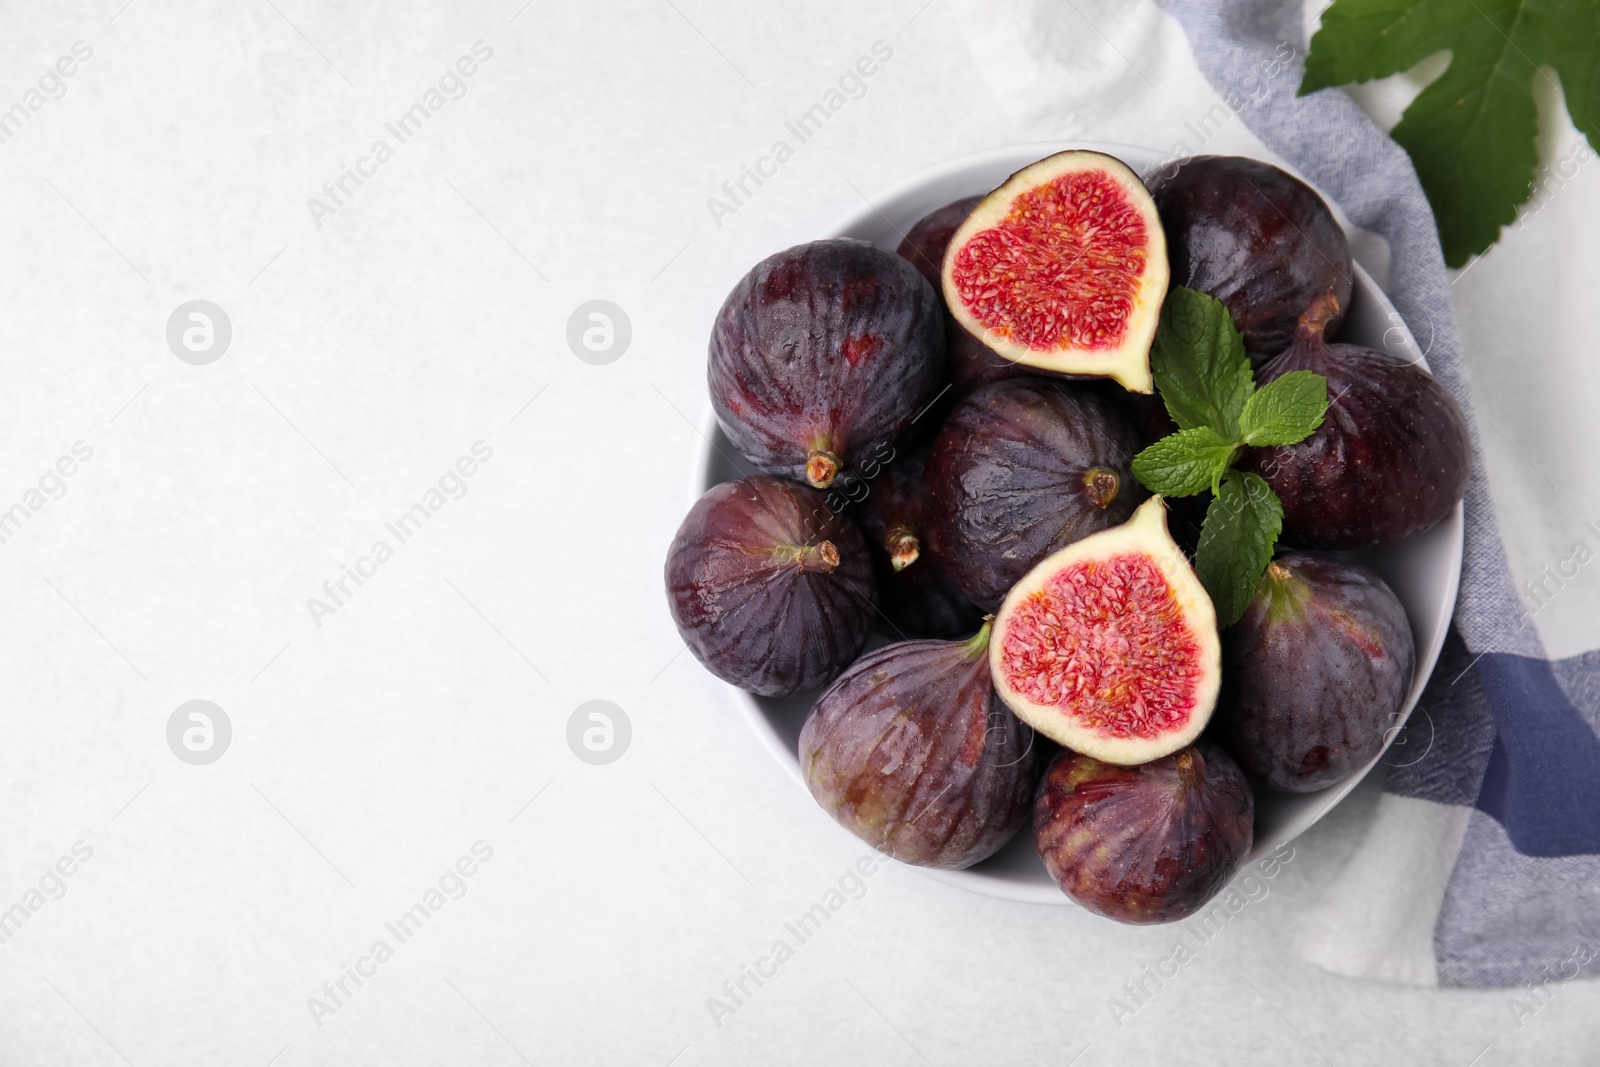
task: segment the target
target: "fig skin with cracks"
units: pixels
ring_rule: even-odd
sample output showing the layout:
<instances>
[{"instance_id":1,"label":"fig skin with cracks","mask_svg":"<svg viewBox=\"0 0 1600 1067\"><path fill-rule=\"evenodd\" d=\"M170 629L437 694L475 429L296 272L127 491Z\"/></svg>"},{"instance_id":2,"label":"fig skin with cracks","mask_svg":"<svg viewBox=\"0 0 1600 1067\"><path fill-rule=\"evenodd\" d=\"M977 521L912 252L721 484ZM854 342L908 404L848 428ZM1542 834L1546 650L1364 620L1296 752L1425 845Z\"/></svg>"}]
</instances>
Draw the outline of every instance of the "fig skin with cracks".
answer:
<instances>
[{"instance_id":1,"label":"fig skin with cracks","mask_svg":"<svg viewBox=\"0 0 1600 1067\"><path fill-rule=\"evenodd\" d=\"M943 296L952 316L966 330L1004 358L1049 372L1110 377L1132 392L1149 393L1154 389L1148 358L1169 276L1166 241L1154 201L1137 174L1121 161L1100 152L1071 150L1057 153L1020 170L978 204L951 237L942 268Z\"/></svg>"},{"instance_id":2,"label":"fig skin with cracks","mask_svg":"<svg viewBox=\"0 0 1600 1067\"><path fill-rule=\"evenodd\" d=\"M1410 626L1399 599L1376 573L1355 562L1324 554L1289 552L1270 563L1241 619L1223 634L1223 686L1213 730L1249 776L1276 790L1307 793L1339 782L1379 754L1390 731L1396 727L1415 669L1415 648Z\"/></svg>"},{"instance_id":3,"label":"fig skin with cracks","mask_svg":"<svg viewBox=\"0 0 1600 1067\"><path fill-rule=\"evenodd\" d=\"M929 540L954 585L982 610L994 611L1012 585L1043 557L1081 538L1125 521L1144 492L1130 471L1139 436L1121 408L1093 383L1070 383L1030 377L991 384L976 391L953 410L934 441L925 476L930 497Z\"/></svg>"},{"instance_id":4,"label":"fig skin with cracks","mask_svg":"<svg viewBox=\"0 0 1600 1067\"><path fill-rule=\"evenodd\" d=\"M1168 241L1173 283L1206 292L1227 306L1243 336L1252 364L1258 367L1293 342L1298 317L1319 293L1332 289L1340 309L1348 306L1353 284L1353 265L1347 237L1323 199L1305 183L1271 164L1241 157L1206 155L1183 159L1172 173L1162 172L1151 185ZM1337 316L1327 324L1330 335L1340 323Z\"/></svg>"},{"instance_id":5,"label":"fig skin with cracks","mask_svg":"<svg viewBox=\"0 0 1600 1067\"><path fill-rule=\"evenodd\" d=\"M908 261L859 240L830 239L795 246L759 262L730 292L715 320L709 346L708 377L713 408L727 437L760 470L825 489L863 462L881 456L935 397L945 381L944 326L936 292Z\"/></svg>"},{"instance_id":6,"label":"fig skin with cracks","mask_svg":"<svg viewBox=\"0 0 1600 1067\"><path fill-rule=\"evenodd\" d=\"M1179 921L1198 913L1233 877L1253 844L1254 795L1240 770L1221 748L1202 740L1192 746L1139 766L1114 766L1077 753L1064 752L1052 762L1038 788L1033 817L1036 848L1049 873L1067 895L1088 910L1123 923L1144 925Z\"/></svg>"},{"instance_id":7,"label":"fig skin with cracks","mask_svg":"<svg viewBox=\"0 0 1600 1067\"><path fill-rule=\"evenodd\" d=\"M1167 531L1164 501L1156 495L1140 506L1126 524L1094 534L1045 558L1013 587L996 615L990 661L998 693L1019 718L1064 747L1107 763L1134 765L1163 757L1192 743L1202 733L1216 705L1221 675L1221 653L1215 609L1189 562Z\"/></svg>"},{"instance_id":8,"label":"fig skin with cracks","mask_svg":"<svg viewBox=\"0 0 1600 1067\"><path fill-rule=\"evenodd\" d=\"M875 612L876 592L866 542L853 523L830 510L820 492L773 477L759 475L713 487L690 510L669 549L665 570L668 599L677 628L692 653L714 675L742 689L764 696L784 696L815 689L831 681L864 647Z\"/></svg>"},{"instance_id":9,"label":"fig skin with cracks","mask_svg":"<svg viewBox=\"0 0 1600 1067\"><path fill-rule=\"evenodd\" d=\"M803 779L820 806L865 843L905 863L945 869L966 868L1001 849L1027 823L1036 771L1033 731L1016 720L997 699L987 668L988 621L974 637L956 641L922 640L891 644L862 657L817 700L801 732L799 751Z\"/></svg>"},{"instance_id":10,"label":"fig skin with cracks","mask_svg":"<svg viewBox=\"0 0 1600 1067\"><path fill-rule=\"evenodd\" d=\"M1337 299L1330 291L1314 300L1299 322L1293 344L1259 371L1262 386L1294 370L1310 370L1325 377L1330 403L1321 426L1298 444L1246 449L1237 466L1260 474L1277 494L1284 508L1282 542L1303 548L1348 549L1387 544L1425 532L1449 515L1464 495L1470 470L1471 446L1465 419L1454 398L1420 366L1362 346L1326 343L1323 333L1338 311Z\"/></svg>"}]
</instances>

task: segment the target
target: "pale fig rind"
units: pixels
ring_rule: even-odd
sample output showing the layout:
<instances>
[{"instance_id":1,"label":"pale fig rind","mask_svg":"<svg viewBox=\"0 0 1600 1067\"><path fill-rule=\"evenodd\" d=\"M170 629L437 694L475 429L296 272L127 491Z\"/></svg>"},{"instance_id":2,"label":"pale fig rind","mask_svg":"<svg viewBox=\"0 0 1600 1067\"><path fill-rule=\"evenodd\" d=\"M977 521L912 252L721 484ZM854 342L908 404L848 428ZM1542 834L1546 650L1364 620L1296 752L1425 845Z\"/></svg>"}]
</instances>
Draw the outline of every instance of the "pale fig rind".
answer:
<instances>
[{"instance_id":1,"label":"pale fig rind","mask_svg":"<svg viewBox=\"0 0 1600 1067\"><path fill-rule=\"evenodd\" d=\"M1184 554L1168 534L1164 500L1156 495L1140 506L1126 523L1082 539L1045 558L1014 585L997 614L989 653L997 693L1019 718L1061 745L1110 764L1132 765L1163 757L1192 743L1204 729L1216 705L1220 683L1220 642L1214 606Z\"/></svg>"},{"instance_id":2,"label":"pale fig rind","mask_svg":"<svg viewBox=\"0 0 1600 1067\"><path fill-rule=\"evenodd\" d=\"M1109 377L1133 392L1153 392L1149 353L1169 279L1166 242L1154 200L1137 174L1119 159L1096 151L1070 150L1055 154L1020 170L976 205L949 242L941 272L944 300L954 320L993 351L1012 361L1049 372ZM1064 323L1065 334L1032 338L1025 316ZM1071 216L1072 211L1100 213L1092 220ZM1046 233L1024 233L1034 223L1047 226ZM1017 291L1050 290L1050 298ZM1007 288L1013 291L1009 299L995 296Z\"/></svg>"},{"instance_id":3,"label":"pale fig rind","mask_svg":"<svg viewBox=\"0 0 1600 1067\"><path fill-rule=\"evenodd\" d=\"M965 868L999 851L1026 823L1031 808L1037 756L1032 731L1013 716L997 699L987 665L988 623L966 641L919 640L891 644L866 655L836 680L813 706L800 736L799 753L803 779L820 806L869 846L906 863L944 869Z\"/></svg>"},{"instance_id":4,"label":"pale fig rind","mask_svg":"<svg viewBox=\"0 0 1600 1067\"><path fill-rule=\"evenodd\" d=\"M1054 760L1039 785L1034 810L1035 846L1049 874L1070 898L1094 913L1131 925L1180 921L1199 912L1229 882L1247 856L1254 839L1254 796L1241 771L1220 747L1205 741L1156 760L1127 768L1066 751Z\"/></svg>"}]
</instances>

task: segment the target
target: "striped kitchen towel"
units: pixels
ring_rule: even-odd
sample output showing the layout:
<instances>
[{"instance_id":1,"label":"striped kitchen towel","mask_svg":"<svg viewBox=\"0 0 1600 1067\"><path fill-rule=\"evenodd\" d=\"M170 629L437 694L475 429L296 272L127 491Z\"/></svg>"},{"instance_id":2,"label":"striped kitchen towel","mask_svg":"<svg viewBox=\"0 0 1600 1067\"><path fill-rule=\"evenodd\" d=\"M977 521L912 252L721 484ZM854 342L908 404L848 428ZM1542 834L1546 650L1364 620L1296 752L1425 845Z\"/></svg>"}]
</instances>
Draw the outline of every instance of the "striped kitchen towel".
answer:
<instances>
[{"instance_id":1,"label":"striped kitchen towel","mask_svg":"<svg viewBox=\"0 0 1600 1067\"><path fill-rule=\"evenodd\" d=\"M1453 631L1417 710L1387 761L1392 768L1367 837L1329 890L1303 941L1307 957L1344 974L1409 983L1480 987L1540 987L1600 970L1600 676L1600 649L1551 660L1511 577L1481 454L1475 443L1473 474L1466 496L1465 560ZM1183 27L1201 71L1257 137L1338 202L1354 225L1386 239L1390 256L1386 291L1408 324L1431 323L1430 368L1472 418L1474 412L1446 270L1427 200L1406 153L1338 89L1295 96L1306 45L1300 4L1227 0L1158 0ZM1294 45L1291 76L1263 80L1257 73L1286 56L1285 42ZM1573 552L1594 553L1588 537Z\"/></svg>"}]
</instances>

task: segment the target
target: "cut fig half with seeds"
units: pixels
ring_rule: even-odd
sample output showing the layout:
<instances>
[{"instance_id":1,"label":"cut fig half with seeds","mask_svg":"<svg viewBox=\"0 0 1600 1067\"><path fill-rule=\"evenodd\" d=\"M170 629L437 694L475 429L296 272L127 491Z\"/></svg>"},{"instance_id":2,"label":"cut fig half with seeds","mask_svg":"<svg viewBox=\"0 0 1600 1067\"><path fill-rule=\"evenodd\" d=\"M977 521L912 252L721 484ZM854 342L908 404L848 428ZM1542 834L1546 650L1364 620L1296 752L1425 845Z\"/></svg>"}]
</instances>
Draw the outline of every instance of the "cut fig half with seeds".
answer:
<instances>
[{"instance_id":1,"label":"cut fig half with seeds","mask_svg":"<svg viewBox=\"0 0 1600 1067\"><path fill-rule=\"evenodd\" d=\"M1220 642L1214 607L1186 557L1168 534L1163 499L1156 495L1140 506L1126 523L1078 541L1044 559L1012 588L995 619L990 662L997 691L1017 717L1065 747L1109 764L1140 765L1182 749L1200 735L1215 708L1220 682Z\"/></svg>"},{"instance_id":2,"label":"cut fig half with seeds","mask_svg":"<svg viewBox=\"0 0 1600 1067\"><path fill-rule=\"evenodd\" d=\"M1148 358L1169 276L1165 237L1153 199L1138 175L1121 161L1103 153L1074 150L1054 154L1016 173L977 205L951 238L942 267L943 292L948 309L958 323L1004 358L1046 371L1110 377L1133 392L1150 393L1154 388Z\"/></svg>"}]
</instances>

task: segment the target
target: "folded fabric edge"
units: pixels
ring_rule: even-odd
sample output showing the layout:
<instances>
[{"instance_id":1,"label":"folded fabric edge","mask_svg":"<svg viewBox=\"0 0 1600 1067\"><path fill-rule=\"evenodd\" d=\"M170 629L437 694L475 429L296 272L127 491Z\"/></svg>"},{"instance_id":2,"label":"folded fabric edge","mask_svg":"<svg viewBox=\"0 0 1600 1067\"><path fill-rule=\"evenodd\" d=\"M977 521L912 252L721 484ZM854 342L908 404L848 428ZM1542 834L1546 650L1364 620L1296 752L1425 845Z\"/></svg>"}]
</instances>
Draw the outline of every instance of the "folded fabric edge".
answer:
<instances>
[{"instance_id":1,"label":"folded fabric edge","mask_svg":"<svg viewBox=\"0 0 1600 1067\"><path fill-rule=\"evenodd\" d=\"M1384 793L1380 797L1367 833L1311 915L1299 944L1305 958L1329 971L1351 977L1421 986L1438 986L1439 974L1434 941L1435 924L1472 814L1471 808Z\"/></svg>"}]
</instances>

